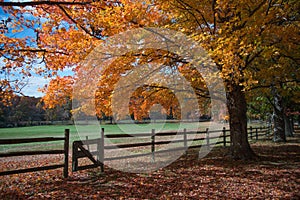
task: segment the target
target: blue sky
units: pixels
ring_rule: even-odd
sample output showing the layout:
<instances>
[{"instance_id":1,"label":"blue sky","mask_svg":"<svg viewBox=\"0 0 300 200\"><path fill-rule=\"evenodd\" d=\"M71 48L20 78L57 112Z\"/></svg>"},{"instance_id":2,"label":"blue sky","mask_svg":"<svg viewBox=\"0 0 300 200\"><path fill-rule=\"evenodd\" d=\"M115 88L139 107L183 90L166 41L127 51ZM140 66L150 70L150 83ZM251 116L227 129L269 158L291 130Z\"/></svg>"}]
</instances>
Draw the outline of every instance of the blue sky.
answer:
<instances>
[{"instance_id":1,"label":"blue sky","mask_svg":"<svg viewBox=\"0 0 300 200\"><path fill-rule=\"evenodd\" d=\"M27 82L26 86L22 89L22 93L25 95L30 96L40 97L44 95L44 94L38 91L39 88L43 88L45 85L49 83L50 79L47 79L41 76L35 75L37 74L32 73L32 76L27 79L26 82ZM9 33L9 36L12 37L21 38L27 36L35 37L35 32L31 29L25 28L22 32L14 33ZM74 74L71 69L62 72L58 72L58 76L72 75ZM3 20L8 18L9 16L8 14L4 13L1 7L0 8L0 20ZM33 17L31 14L27 14L29 15L25 17L29 19ZM3 63L1 65L1 58L0 61L0 67ZM25 0L21 0L20 2L23 1ZM18 72L15 73L18 74ZM1 79L1 75L0 77Z\"/></svg>"},{"instance_id":2,"label":"blue sky","mask_svg":"<svg viewBox=\"0 0 300 200\"><path fill-rule=\"evenodd\" d=\"M22 93L27 96L42 97L44 95L43 93L38 91L38 88L43 88L45 84L49 83L49 79L46 79L42 77L33 76L33 77L28 80L28 84L23 88Z\"/></svg>"},{"instance_id":3,"label":"blue sky","mask_svg":"<svg viewBox=\"0 0 300 200\"><path fill-rule=\"evenodd\" d=\"M45 79L44 77L38 76L33 76L29 78L26 87L23 88L22 93L27 96L30 96L41 97L44 95L43 93L38 91L38 88L43 88L45 84L48 84L50 80L51 79ZM70 70L66 70L62 72L58 72L58 75L61 76L73 75L74 73L71 69Z\"/></svg>"},{"instance_id":4,"label":"blue sky","mask_svg":"<svg viewBox=\"0 0 300 200\"><path fill-rule=\"evenodd\" d=\"M26 87L23 88L22 92L24 95L40 97L44 95L42 94L44 93L38 92L38 88L42 88L43 86L49 82L49 79L45 79L45 78L35 75L29 78L28 77L28 82L26 86ZM34 33L32 29L24 29L24 31L18 33L12 34L10 36L19 38L27 36L34 36ZM0 20L4 20L8 18L9 16L8 14L4 13L2 8L0 6ZM1 66L3 63L2 64L0 63ZM1 62L2 62L1 60L0 61Z\"/></svg>"}]
</instances>

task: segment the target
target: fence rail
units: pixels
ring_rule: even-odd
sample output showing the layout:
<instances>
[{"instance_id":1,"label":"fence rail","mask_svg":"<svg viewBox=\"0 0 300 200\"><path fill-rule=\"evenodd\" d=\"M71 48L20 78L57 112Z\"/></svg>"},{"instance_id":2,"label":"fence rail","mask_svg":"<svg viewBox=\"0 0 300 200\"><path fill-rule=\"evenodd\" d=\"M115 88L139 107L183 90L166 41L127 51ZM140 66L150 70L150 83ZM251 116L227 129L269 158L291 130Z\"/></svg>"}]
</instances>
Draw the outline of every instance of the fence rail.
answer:
<instances>
[{"instance_id":1,"label":"fence rail","mask_svg":"<svg viewBox=\"0 0 300 200\"><path fill-rule=\"evenodd\" d=\"M208 128L203 131L188 131L184 129L180 132L162 132L156 133L154 129L149 133L141 133L132 135L128 134L110 134L104 135L104 129L101 130L100 138L94 139L88 139L88 137L83 141L74 141L73 146L72 167L73 171L97 167L100 166L102 171L104 170L103 165L105 161L109 161L123 159L146 156L151 156L154 161L155 159L155 154L181 150L185 150L188 148L197 148L205 146L209 147L213 144L220 144L224 146L230 143L230 136L229 134L230 130L223 127L223 129L210 131ZM64 154L64 163L60 164L55 164L48 166L44 166L0 172L0 176L5 175L55 169L59 168L63 168L63 176L68 177L69 142L69 141L69 129L65 129L65 137L53 137L31 138L5 139L0 139L0 145L5 145L29 143L36 143L58 141L64 141L64 149L44 150L10 152L0 153L0 158L3 157L24 156L31 155L54 154ZM149 147L149 151L137 154L131 155L111 157L105 157L105 151L116 149L134 148L136 147ZM271 134L271 127L248 127L248 136L250 140L257 140L261 137ZM122 139L126 138L128 139L133 138L145 138L149 141L133 143L119 143L112 145L105 145L105 139ZM78 166L78 159L88 157L93 163L92 165L82 166ZM162 150L158 148L161 145L168 144L171 142L181 145L180 146ZM90 151L89 145L97 145L96 151ZM176 136L178 138L170 140L170 136ZM196 136L191 139L190 135ZM189 142L194 142L190 145L188 145ZM93 159L95 155L97 159Z\"/></svg>"},{"instance_id":2,"label":"fence rail","mask_svg":"<svg viewBox=\"0 0 300 200\"><path fill-rule=\"evenodd\" d=\"M154 161L155 159L155 154L168 152L175 151L185 150L188 148L197 148L205 146L209 147L214 144L221 144L223 147L230 143L230 130L224 127L220 130L214 130L210 131L208 128L203 131L188 131L185 129L180 132L162 132L156 133L154 129L149 133L140 133L131 135L129 134L110 134L104 135L104 129L101 130L101 137L96 139L89 140L87 136L86 141L75 141L73 144L73 158L72 163L73 167L73 171L89 168L82 166L83 167L78 166L78 159L87 157L83 150L74 152L74 144L77 145L80 143L84 149L89 149L89 145L97 144L96 150L90 152L91 155L96 156L102 164L101 168L103 172L103 165L105 161L109 161L123 159L147 156L151 156ZM145 152L137 154L131 155L120 156L110 157L105 157L105 151L116 149L136 148L137 147L149 147L149 152ZM249 127L247 131L248 131L248 138L251 140L257 140L261 137L266 136L271 133L271 126L267 127ZM149 140L144 142L130 143L120 143L105 145L105 139L128 139L133 138L142 138ZM169 144L170 142L174 143L183 144L180 146L161 150L157 148L160 145ZM169 136L176 136L178 138L170 140ZM188 147L188 142L195 142L191 144ZM89 167L97 166L93 160L94 164ZM194 138L190 138L189 135L194 135Z\"/></svg>"},{"instance_id":3,"label":"fence rail","mask_svg":"<svg viewBox=\"0 0 300 200\"><path fill-rule=\"evenodd\" d=\"M4 157L23 156L32 155L53 154L64 154L64 163L62 164L58 164L46 166L28 168L24 169L19 169L8 171L4 171L0 172L0 176L14 174L32 172L44 170L48 170L52 169L63 168L63 175L65 178L68 177L68 168L69 146L69 129L65 129L65 137L53 137L33 138L29 138L23 139L25 138L19 139L21 138L15 139L0 139L0 145L20 144L25 143L38 143L43 142L60 141L64 141L64 149L46 150L26 151L10 152L4 153L0 153L0 157Z\"/></svg>"}]
</instances>

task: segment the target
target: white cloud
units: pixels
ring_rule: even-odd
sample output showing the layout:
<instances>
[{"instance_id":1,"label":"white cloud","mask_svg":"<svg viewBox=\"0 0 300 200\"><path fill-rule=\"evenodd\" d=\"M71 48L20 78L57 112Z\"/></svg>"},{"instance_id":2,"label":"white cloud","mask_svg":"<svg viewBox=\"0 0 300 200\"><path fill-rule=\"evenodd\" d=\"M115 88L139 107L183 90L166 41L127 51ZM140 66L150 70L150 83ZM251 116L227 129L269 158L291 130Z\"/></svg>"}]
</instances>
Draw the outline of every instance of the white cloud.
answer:
<instances>
[{"instance_id":1,"label":"white cloud","mask_svg":"<svg viewBox=\"0 0 300 200\"><path fill-rule=\"evenodd\" d=\"M27 96L31 96L40 97L44 96L44 93L43 93L37 90L40 88L44 88L43 87L50 82L50 78L46 79L44 77L32 76L33 77L28 77L28 82L24 88L22 89L22 93ZM75 73L71 70L73 69L67 69L63 71L59 71L58 74L60 76L73 76L74 74Z\"/></svg>"},{"instance_id":2,"label":"white cloud","mask_svg":"<svg viewBox=\"0 0 300 200\"><path fill-rule=\"evenodd\" d=\"M49 83L50 79L46 79L42 77L32 77L28 79L28 84L22 89L22 93L27 96L41 97L44 96L44 93L38 91L39 88L43 88L45 85Z\"/></svg>"}]
</instances>

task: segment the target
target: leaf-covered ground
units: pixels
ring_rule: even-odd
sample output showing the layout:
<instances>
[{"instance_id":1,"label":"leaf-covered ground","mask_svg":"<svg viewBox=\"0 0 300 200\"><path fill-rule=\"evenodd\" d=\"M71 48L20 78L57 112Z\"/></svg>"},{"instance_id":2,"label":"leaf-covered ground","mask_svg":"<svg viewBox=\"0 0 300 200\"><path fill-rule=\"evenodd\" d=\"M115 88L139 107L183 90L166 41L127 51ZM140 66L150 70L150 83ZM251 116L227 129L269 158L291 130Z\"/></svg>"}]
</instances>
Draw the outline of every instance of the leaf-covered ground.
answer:
<instances>
[{"instance_id":1,"label":"leaf-covered ground","mask_svg":"<svg viewBox=\"0 0 300 200\"><path fill-rule=\"evenodd\" d=\"M88 170L72 173L68 179L62 179L62 169L6 176L2 176L0 182L0 199L252 199L300 199L300 136L299 134L294 138L289 138L289 142L285 144L274 144L269 141L261 141L252 144L254 151L261 156L258 160L249 162L241 161L233 161L229 158L225 156L226 148L216 148L205 158L198 160L197 151L190 151L187 155L182 157L176 162L167 167L155 172L151 174L133 174L116 171L112 169L105 168L105 173L101 174L98 169ZM0 159L1 170L31 165L40 165L60 162L63 158L50 156L34 156L30 158L10 158Z\"/></svg>"}]
</instances>

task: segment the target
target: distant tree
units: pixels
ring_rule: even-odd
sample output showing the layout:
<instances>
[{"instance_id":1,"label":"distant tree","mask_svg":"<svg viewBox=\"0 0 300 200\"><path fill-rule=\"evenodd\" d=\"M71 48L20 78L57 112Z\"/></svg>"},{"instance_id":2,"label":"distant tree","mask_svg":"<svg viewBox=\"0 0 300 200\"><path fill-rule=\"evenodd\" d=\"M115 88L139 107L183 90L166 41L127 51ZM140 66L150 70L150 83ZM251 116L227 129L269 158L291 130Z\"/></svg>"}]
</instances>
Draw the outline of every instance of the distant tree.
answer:
<instances>
[{"instance_id":1,"label":"distant tree","mask_svg":"<svg viewBox=\"0 0 300 200\"><path fill-rule=\"evenodd\" d=\"M26 96L20 96L14 95L14 97L10 100L10 104L9 105L1 104L0 107L1 112L0 113L1 114L0 118L2 126L8 126L6 125L15 126L20 126L28 124L31 124L32 121L44 121L45 119L45 112L39 105L40 100L41 102L41 98L30 97Z\"/></svg>"},{"instance_id":2,"label":"distant tree","mask_svg":"<svg viewBox=\"0 0 300 200\"><path fill-rule=\"evenodd\" d=\"M46 106L44 106L45 112L45 117L47 121L66 121L71 119L72 117L71 111L72 107L72 103L70 99L68 98L66 98L65 103L60 105L56 105L50 108Z\"/></svg>"}]
</instances>

